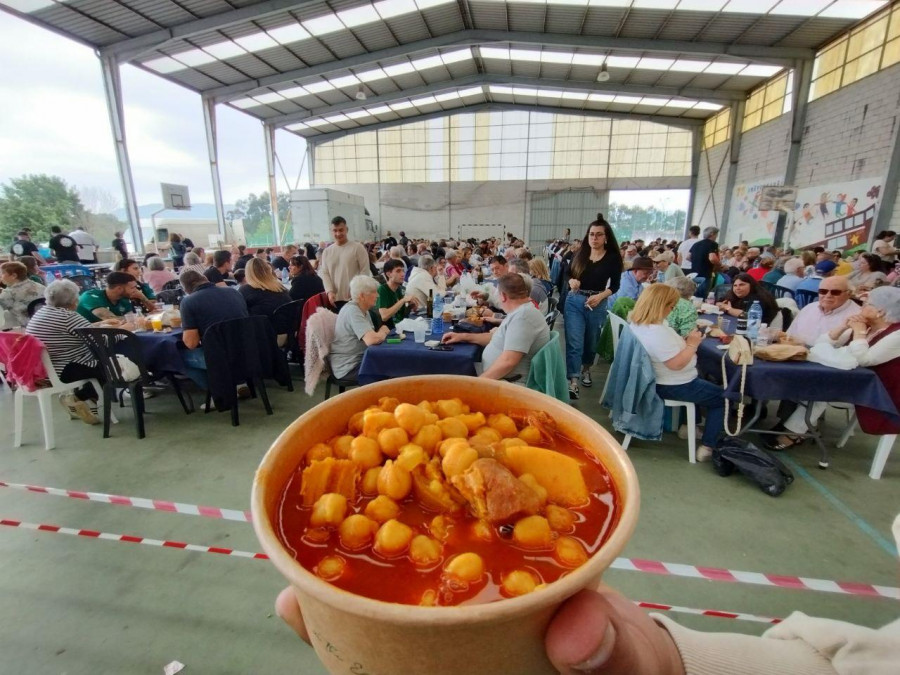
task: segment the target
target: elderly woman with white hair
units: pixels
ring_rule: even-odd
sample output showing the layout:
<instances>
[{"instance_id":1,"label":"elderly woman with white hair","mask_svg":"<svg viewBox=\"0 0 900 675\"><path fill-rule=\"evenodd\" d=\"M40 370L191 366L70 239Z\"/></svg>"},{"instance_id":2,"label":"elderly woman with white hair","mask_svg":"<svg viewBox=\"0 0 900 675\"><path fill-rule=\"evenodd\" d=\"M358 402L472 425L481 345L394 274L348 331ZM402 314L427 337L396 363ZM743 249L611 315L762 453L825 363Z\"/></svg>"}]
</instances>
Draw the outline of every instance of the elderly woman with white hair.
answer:
<instances>
[{"instance_id":1,"label":"elderly woman with white hair","mask_svg":"<svg viewBox=\"0 0 900 675\"><path fill-rule=\"evenodd\" d=\"M791 292L795 291L800 283L805 277L805 264L801 257L792 257L784 263L784 275L776 282L776 286L790 290Z\"/></svg>"},{"instance_id":2,"label":"elderly woman with white hair","mask_svg":"<svg viewBox=\"0 0 900 675\"><path fill-rule=\"evenodd\" d=\"M93 325L75 311L79 300L79 287L70 280L59 280L51 283L46 287L44 295L46 302L29 321L26 332L41 341L45 347L56 372L62 382L71 382L84 379L103 379L101 368L86 345L74 331L81 328L89 328ZM89 424L98 424L99 420L86 401L97 401L97 393L89 383L71 393L60 396L61 402L73 418L77 417Z\"/></svg>"},{"instance_id":3,"label":"elderly woman with white hair","mask_svg":"<svg viewBox=\"0 0 900 675\"><path fill-rule=\"evenodd\" d=\"M431 255L424 254L419 257L418 266L412 269L407 286L407 293L413 295L418 302L420 307L425 307L430 294L433 298L433 296L441 292L437 277L440 271L436 261Z\"/></svg>"},{"instance_id":4,"label":"elderly woman with white hair","mask_svg":"<svg viewBox=\"0 0 900 675\"><path fill-rule=\"evenodd\" d=\"M386 324L376 330L369 311L376 306L379 284L372 277L359 275L352 278L350 282L350 301L345 304L339 312L335 329L335 336L330 351L330 359L332 374L337 378L355 379L367 346L382 344L390 330Z\"/></svg>"},{"instance_id":5,"label":"elderly woman with white hair","mask_svg":"<svg viewBox=\"0 0 900 675\"><path fill-rule=\"evenodd\" d=\"M147 283L155 293L160 293L166 283L178 279L178 276L171 270L166 269L165 264L162 258L158 256L153 256L145 260L148 270L143 276L145 283ZM193 252L186 254L185 259L187 261L188 255L196 256Z\"/></svg>"},{"instance_id":6,"label":"elderly woman with white hair","mask_svg":"<svg viewBox=\"0 0 900 675\"><path fill-rule=\"evenodd\" d=\"M679 276L664 282L666 286L671 286L681 295L675 306L667 317L667 324L682 337L686 337L697 327L698 313L691 299L697 289L697 285L692 279L685 276Z\"/></svg>"},{"instance_id":7,"label":"elderly woman with white hair","mask_svg":"<svg viewBox=\"0 0 900 675\"><path fill-rule=\"evenodd\" d=\"M855 357L859 366L873 368L890 391L898 389L893 383L900 379L900 288L880 287L872 290L860 312L847 318L844 322L820 338L818 342L826 342L835 347L846 347L849 353ZM801 404L783 424L788 434L780 435L767 443L772 449L783 450L802 443L803 439L789 434L804 434L808 430L805 404ZM809 420L815 425L828 405L824 402L812 402Z\"/></svg>"},{"instance_id":8,"label":"elderly woman with white hair","mask_svg":"<svg viewBox=\"0 0 900 675\"><path fill-rule=\"evenodd\" d=\"M192 251L185 254L184 259L184 266L181 270L181 272L188 270L194 270L203 275L207 268L200 256Z\"/></svg>"}]
</instances>

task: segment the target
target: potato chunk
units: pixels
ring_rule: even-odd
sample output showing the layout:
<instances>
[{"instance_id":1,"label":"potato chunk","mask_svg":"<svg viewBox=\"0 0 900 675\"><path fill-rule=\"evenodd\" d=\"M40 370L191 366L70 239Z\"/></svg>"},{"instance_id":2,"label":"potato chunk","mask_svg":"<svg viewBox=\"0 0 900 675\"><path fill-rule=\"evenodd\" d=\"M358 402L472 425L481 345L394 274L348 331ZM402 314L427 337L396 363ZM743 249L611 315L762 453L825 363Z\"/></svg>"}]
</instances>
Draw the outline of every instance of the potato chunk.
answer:
<instances>
[{"instance_id":1,"label":"potato chunk","mask_svg":"<svg viewBox=\"0 0 900 675\"><path fill-rule=\"evenodd\" d=\"M482 559L478 554L471 552L465 552L454 557L444 566L444 571L447 576L467 583L473 583L479 581L482 577L484 573L484 564Z\"/></svg>"},{"instance_id":2,"label":"potato chunk","mask_svg":"<svg viewBox=\"0 0 900 675\"><path fill-rule=\"evenodd\" d=\"M349 549L358 549L363 548L369 544L373 539L375 534L379 527L378 523L361 514L352 514L345 519L340 525L338 529L339 537L342 545Z\"/></svg>"},{"instance_id":3,"label":"potato chunk","mask_svg":"<svg viewBox=\"0 0 900 675\"><path fill-rule=\"evenodd\" d=\"M523 595L534 591L537 586L538 582L533 574L526 570L515 570L503 577L502 585L502 589L505 594L512 597Z\"/></svg>"},{"instance_id":4,"label":"potato chunk","mask_svg":"<svg viewBox=\"0 0 900 675\"><path fill-rule=\"evenodd\" d=\"M527 473L532 474L539 484L547 490L549 501L567 507L583 506L588 503L589 493L578 462L572 458L559 452L547 449L528 446L510 446L504 450L503 463L518 476Z\"/></svg>"},{"instance_id":5,"label":"potato chunk","mask_svg":"<svg viewBox=\"0 0 900 675\"><path fill-rule=\"evenodd\" d=\"M375 536L374 550L378 553L387 557L391 557L399 555L406 551L413 537L413 531L409 526L394 519L391 519L384 523L378 530Z\"/></svg>"},{"instance_id":6,"label":"potato chunk","mask_svg":"<svg viewBox=\"0 0 900 675\"><path fill-rule=\"evenodd\" d=\"M321 496L314 505L312 513L310 517L310 523L313 527L328 526L335 527L339 526L344 519L348 506L347 498L342 495L334 493L328 493Z\"/></svg>"},{"instance_id":7,"label":"potato chunk","mask_svg":"<svg viewBox=\"0 0 900 675\"><path fill-rule=\"evenodd\" d=\"M541 516L533 515L520 520L515 524L513 532L513 540L519 545L528 549L546 549L551 547L553 543L553 534L547 519Z\"/></svg>"},{"instance_id":8,"label":"potato chunk","mask_svg":"<svg viewBox=\"0 0 900 675\"><path fill-rule=\"evenodd\" d=\"M364 512L366 516L379 523L383 523L398 516L400 512L400 508L398 504L388 497L383 495L379 495L366 506Z\"/></svg>"},{"instance_id":9,"label":"potato chunk","mask_svg":"<svg viewBox=\"0 0 900 675\"><path fill-rule=\"evenodd\" d=\"M410 556L414 563L419 566L427 566L436 564L440 561L442 554L442 543L425 535L417 535L412 540L410 544Z\"/></svg>"}]
</instances>

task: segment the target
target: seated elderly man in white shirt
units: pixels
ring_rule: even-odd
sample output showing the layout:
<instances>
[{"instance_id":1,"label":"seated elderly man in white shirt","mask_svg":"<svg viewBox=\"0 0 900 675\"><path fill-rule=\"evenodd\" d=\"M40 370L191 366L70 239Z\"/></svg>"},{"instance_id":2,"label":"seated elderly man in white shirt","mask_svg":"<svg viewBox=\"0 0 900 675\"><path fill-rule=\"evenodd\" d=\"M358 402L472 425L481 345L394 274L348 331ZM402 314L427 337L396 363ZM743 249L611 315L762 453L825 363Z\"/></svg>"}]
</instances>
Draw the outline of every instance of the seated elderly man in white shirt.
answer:
<instances>
[{"instance_id":1,"label":"seated elderly man in white shirt","mask_svg":"<svg viewBox=\"0 0 900 675\"><path fill-rule=\"evenodd\" d=\"M844 276L832 276L822 280L819 287L819 302L807 304L795 317L787 332L789 336L809 346L813 345L823 335L843 324L850 317L860 313L860 307L851 300L848 279Z\"/></svg>"},{"instance_id":2,"label":"seated elderly man in white shirt","mask_svg":"<svg viewBox=\"0 0 900 675\"><path fill-rule=\"evenodd\" d=\"M435 277L437 276L439 270L435 259L430 255L421 255L419 258L418 267L413 268L406 286L407 293L416 298L420 307L425 307L430 294L432 297L442 292Z\"/></svg>"},{"instance_id":3,"label":"seated elderly man in white shirt","mask_svg":"<svg viewBox=\"0 0 900 675\"><path fill-rule=\"evenodd\" d=\"M805 267L801 258L795 257L786 261L784 265L784 270L785 274L775 285L787 289L791 291L795 291L800 283L805 277Z\"/></svg>"},{"instance_id":4,"label":"seated elderly man in white shirt","mask_svg":"<svg viewBox=\"0 0 900 675\"><path fill-rule=\"evenodd\" d=\"M477 344L485 347L482 357L483 369L481 377L493 379L507 379L518 375L523 383L527 379L532 357L550 340L550 332L544 317L532 303L525 279L519 273L509 273L499 278L498 287L501 306L506 313L506 317L500 326L487 333L448 333L443 336L443 343L466 342Z\"/></svg>"}]
</instances>

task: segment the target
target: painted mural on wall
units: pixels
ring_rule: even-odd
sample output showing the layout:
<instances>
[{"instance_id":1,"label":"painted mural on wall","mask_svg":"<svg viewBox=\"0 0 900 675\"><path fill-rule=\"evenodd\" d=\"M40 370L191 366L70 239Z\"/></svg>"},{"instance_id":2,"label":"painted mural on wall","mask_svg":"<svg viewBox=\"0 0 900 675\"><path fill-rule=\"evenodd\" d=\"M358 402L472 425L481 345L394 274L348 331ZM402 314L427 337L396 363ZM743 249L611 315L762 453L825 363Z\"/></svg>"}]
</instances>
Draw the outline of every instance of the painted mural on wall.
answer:
<instances>
[{"instance_id":1,"label":"painted mural on wall","mask_svg":"<svg viewBox=\"0 0 900 675\"><path fill-rule=\"evenodd\" d=\"M727 231L727 239L731 242L747 240L751 245L758 246L772 243L779 213L775 211L759 211L758 206L761 190L764 186L773 185L783 185L783 178L779 176L772 176L755 182L735 186L732 198Z\"/></svg>"},{"instance_id":2,"label":"painted mural on wall","mask_svg":"<svg viewBox=\"0 0 900 675\"><path fill-rule=\"evenodd\" d=\"M787 219L785 243L794 248L822 246L829 250L838 249L847 252L858 249L865 249L874 234L872 230L880 200L882 181L879 177L862 180L799 188L794 210Z\"/></svg>"}]
</instances>

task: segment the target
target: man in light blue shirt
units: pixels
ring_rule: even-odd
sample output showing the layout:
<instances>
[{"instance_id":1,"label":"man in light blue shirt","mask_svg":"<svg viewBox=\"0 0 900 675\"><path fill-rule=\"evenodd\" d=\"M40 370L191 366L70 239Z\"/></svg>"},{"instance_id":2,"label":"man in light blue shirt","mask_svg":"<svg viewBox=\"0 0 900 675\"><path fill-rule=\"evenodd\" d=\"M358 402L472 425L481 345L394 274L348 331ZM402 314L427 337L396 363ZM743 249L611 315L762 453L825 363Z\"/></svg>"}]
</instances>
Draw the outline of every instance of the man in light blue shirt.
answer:
<instances>
[{"instance_id":1,"label":"man in light blue shirt","mask_svg":"<svg viewBox=\"0 0 900 675\"><path fill-rule=\"evenodd\" d=\"M631 268L622 273L620 285L618 292L609 297L607 306L611 308L613 307L617 299L627 297L636 301L643 289L643 284L649 279L654 269L653 261L646 257L637 257L632 261Z\"/></svg>"},{"instance_id":2,"label":"man in light blue shirt","mask_svg":"<svg viewBox=\"0 0 900 675\"><path fill-rule=\"evenodd\" d=\"M832 275L837 266L833 261L825 259L819 262L815 265L815 273L810 277L805 279L798 284L797 290L805 290L817 293L820 284L823 279Z\"/></svg>"}]
</instances>

